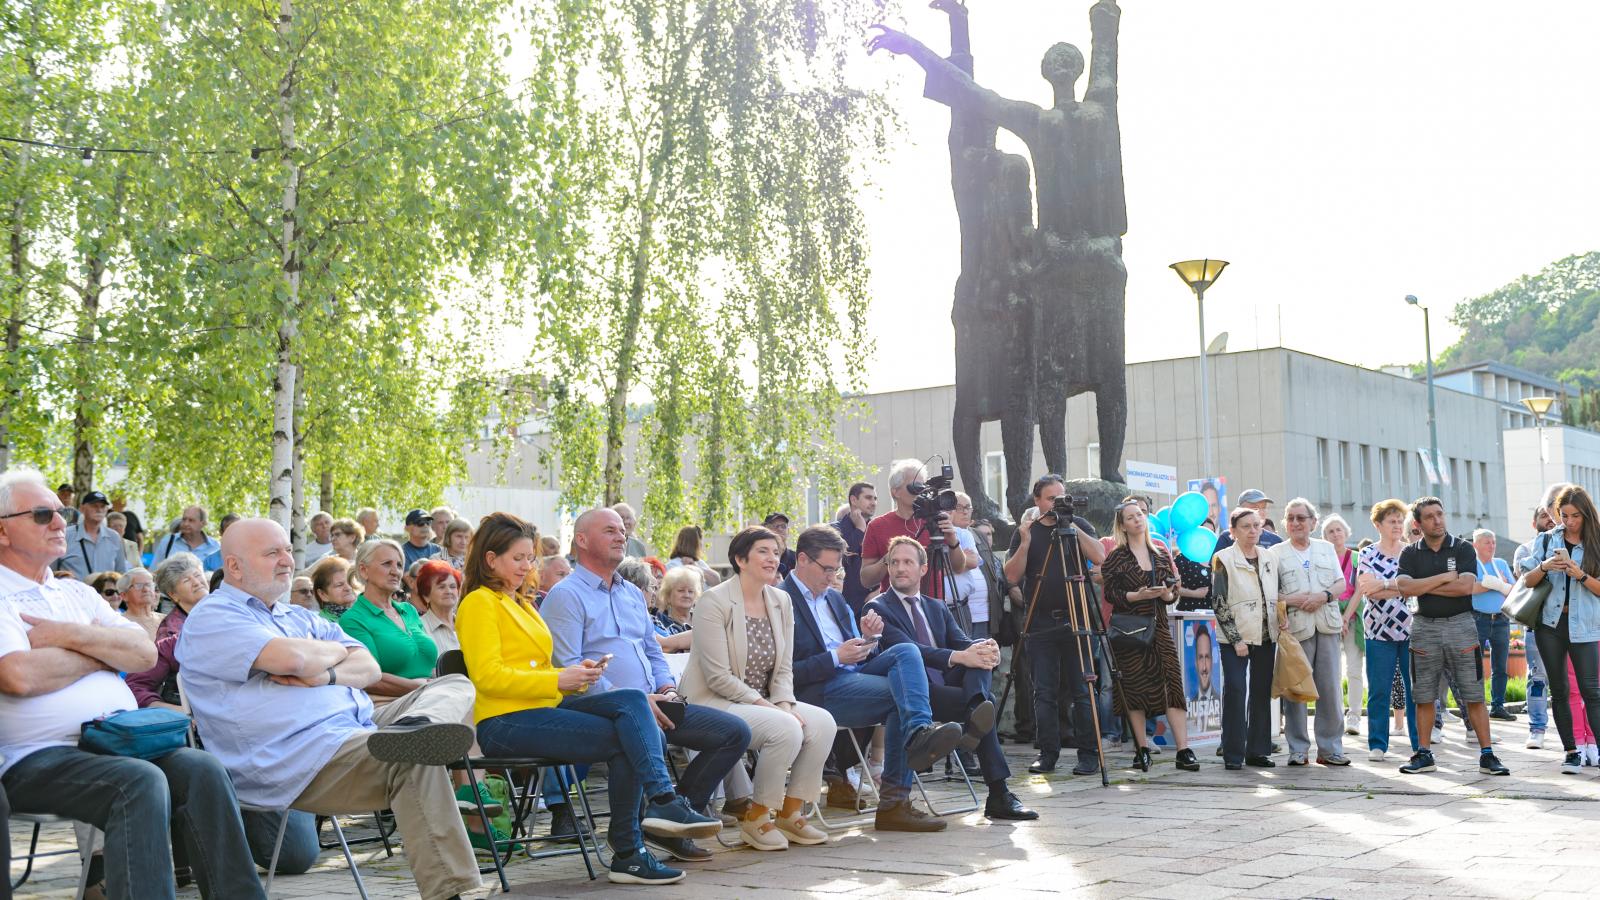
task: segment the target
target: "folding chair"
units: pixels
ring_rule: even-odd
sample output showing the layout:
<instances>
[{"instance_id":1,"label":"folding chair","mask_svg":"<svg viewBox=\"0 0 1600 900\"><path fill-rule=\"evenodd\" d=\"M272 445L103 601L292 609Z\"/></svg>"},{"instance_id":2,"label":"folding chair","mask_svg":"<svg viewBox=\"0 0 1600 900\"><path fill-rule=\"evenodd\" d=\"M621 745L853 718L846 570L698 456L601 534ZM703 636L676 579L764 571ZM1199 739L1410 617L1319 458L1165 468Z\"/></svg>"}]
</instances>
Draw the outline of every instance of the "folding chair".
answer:
<instances>
[{"instance_id":1,"label":"folding chair","mask_svg":"<svg viewBox=\"0 0 1600 900\"><path fill-rule=\"evenodd\" d=\"M30 878L35 859L77 852L82 858L79 880L75 896L76 900L82 900L87 889L89 875L94 853L97 847L100 831L93 826L70 819L45 813L26 813L12 812L9 818L13 821L31 824L32 828L25 868L19 879L10 885L13 892L18 889ZM87 844L83 842L81 830L79 834L79 848L65 850L38 852L37 847L42 826L48 824L71 824L87 833Z\"/></svg>"},{"instance_id":2,"label":"folding chair","mask_svg":"<svg viewBox=\"0 0 1600 900\"><path fill-rule=\"evenodd\" d=\"M549 769L553 772L563 792L570 794L578 779L571 763L544 757L468 757L447 766L451 771L466 771L484 835L491 836L493 867L504 893L510 890L504 867L516 852L516 845L556 840L550 835L537 836L530 834L528 826L537 818L539 772ZM483 791L476 776L477 769L502 772L508 784L512 784L511 771L515 769L533 769L523 794L513 798L512 833L504 838L493 838L495 831L483 803ZM576 792L584 816L578 823L578 849L590 880L598 877L590 853L604 865L597 829L586 791L580 786ZM469 675L461 650L450 650L440 655L436 664L436 675ZM569 855L574 851L566 848L534 852L526 846L522 854L531 860Z\"/></svg>"},{"instance_id":3,"label":"folding chair","mask_svg":"<svg viewBox=\"0 0 1600 900\"><path fill-rule=\"evenodd\" d=\"M826 805L820 801L816 804L815 817L826 831L835 831L849 829L871 821L868 817L875 816L877 809L882 803L881 791L873 779L867 764L868 757L863 751L855 736L853 728L839 726L838 731L846 733L850 740L858 761L857 765L852 767L860 770L860 786L857 794L871 794L873 802L869 807L858 805L854 813L838 822L828 822L824 812Z\"/></svg>"}]
</instances>

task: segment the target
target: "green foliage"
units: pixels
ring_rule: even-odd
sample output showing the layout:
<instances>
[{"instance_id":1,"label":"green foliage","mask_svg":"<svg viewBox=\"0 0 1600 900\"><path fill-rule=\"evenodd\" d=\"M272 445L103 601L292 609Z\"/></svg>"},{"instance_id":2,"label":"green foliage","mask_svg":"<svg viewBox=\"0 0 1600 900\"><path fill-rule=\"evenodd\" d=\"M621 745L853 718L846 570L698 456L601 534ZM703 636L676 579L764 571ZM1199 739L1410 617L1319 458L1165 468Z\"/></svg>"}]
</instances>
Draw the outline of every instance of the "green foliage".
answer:
<instances>
[{"instance_id":1,"label":"green foliage","mask_svg":"<svg viewBox=\"0 0 1600 900\"><path fill-rule=\"evenodd\" d=\"M1507 363L1591 390L1600 388L1600 252L1571 256L1486 295L1458 304L1450 320L1463 331L1460 341L1440 354L1438 365L1444 367L1492 360ZM1600 418L1587 418L1586 423L1600 422Z\"/></svg>"}]
</instances>

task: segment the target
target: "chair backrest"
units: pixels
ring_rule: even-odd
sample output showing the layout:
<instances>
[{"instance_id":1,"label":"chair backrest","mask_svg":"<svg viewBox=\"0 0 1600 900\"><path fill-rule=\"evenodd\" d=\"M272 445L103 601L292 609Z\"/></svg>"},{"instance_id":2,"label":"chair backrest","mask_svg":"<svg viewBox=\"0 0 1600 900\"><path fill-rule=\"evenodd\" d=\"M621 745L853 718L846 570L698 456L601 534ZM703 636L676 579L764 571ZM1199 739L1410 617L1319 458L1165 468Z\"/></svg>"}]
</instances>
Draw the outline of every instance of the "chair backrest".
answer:
<instances>
[{"instance_id":1,"label":"chair backrest","mask_svg":"<svg viewBox=\"0 0 1600 900\"><path fill-rule=\"evenodd\" d=\"M462 651L458 649L452 649L440 654L436 662L435 676L458 675L467 676L468 672Z\"/></svg>"},{"instance_id":2,"label":"chair backrest","mask_svg":"<svg viewBox=\"0 0 1600 900\"><path fill-rule=\"evenodd\" d=\"M202 744L198 730L198 726L189 702L188 693L181 668L174 676L178 689L181 710L183 714L189 717L188 740L189 747L201 750Z\"/></svg>"}]
</instances>

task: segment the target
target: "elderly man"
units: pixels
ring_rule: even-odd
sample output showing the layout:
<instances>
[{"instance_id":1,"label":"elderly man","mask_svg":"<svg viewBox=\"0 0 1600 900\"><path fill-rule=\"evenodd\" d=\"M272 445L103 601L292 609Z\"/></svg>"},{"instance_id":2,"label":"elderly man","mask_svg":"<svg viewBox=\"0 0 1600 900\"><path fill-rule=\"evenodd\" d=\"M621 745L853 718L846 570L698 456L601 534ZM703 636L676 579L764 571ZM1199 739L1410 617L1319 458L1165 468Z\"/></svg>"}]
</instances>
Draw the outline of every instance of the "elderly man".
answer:
<instances>
[{"instance_id":1,"label":"elderly man","mask_svg":"<svg viewBox=\"0 0 1600 900\"><path fill-rule=\"evenodd\" d=\"M379 533L379 519L377 511L372 508L362 508L355 514L355 520L362 528L364 532L364 540L373 540L383 536Z\"/></svg>"},{"instance_id":2,"label":"elderly man","mask_svg":"<svg viewBox=\"0 0 1600 900\"><path fill-rule=\"evenodd\" d=\"M81 580L87 580L90 575L104 571L126 572L129 567L121 536L105 524L110 505L107 497L99 491L90 491L83 496L78 523L70 527L65 534L67 553L53 566L56 571L65 569Z\"/></svg>"},{"instance_id":3,"label":"elderly man","mask_svg":"<svg viewBox=\"0 0 1600 900\"><path fill-rule=\"evenodd\" d=\"M304 545L303 567L308 568L317 561L332 552L331 531L333 517L325 511L319 511L311 517L309 523L312 539Z\"/></svg>"},{"instance_id":4,"label":"elderly man","mask_svg":"<svg viewBox=\"0 0 1600 900\"><path fill-rule=\"evenodd\" d=\"M364 689L382 677L377 662L364 646L331 622L287 601L294 565L289 535L270 519L246 519L235 524L223 539L224 583L190 613L177 644L180 680L207 749L225 764L242 801L259 807L286 807L326 815L392 808L422 900L439 900L481 887L478 869L444 764L462 758L473 741L473 729L463 724L475 697L470 681L459 675L436 679L392 702L376 714Z\"/></svg>"},{"instance_id":5,"label":"elderly man","mask_svg":"<svg viewBox=\"0 0 1600 900\"><path fill-rule=\"evenodd\" d=\"M1472 602L1479 643L1486 646L1491 662L1491 699L1490 718L1505 721L1516 721L1516 716L1504 708L1509 661L1510 619L1501 609L1516 580L1507 561L1496 556L1497 538L1494 532L1487 529L1478 529L1473 533L1472 540L1478 563L1478 583L1474 588Z\"/></svg>"},{"instance_id":6,"label":"elderly man","mask_svg":"<svg viewBox=\"0 0 1600 900\"><path fill-rule=\"evenodd\" d=\"M433 534L433 541L442 547L446 545L445 530L457 517L455 511L446 506L439 506L431 511L431 526Z\"/></svg>"},{"instance_id":7,"label":"elderly man","mask_svg":"<svg viewBox=\"0 0 1600 900\"><path fill-rule=\"evenodd\" d=\"M891 462L889 478L890 493L895 505L891 511L872 519L866 530L861 547L862 562L858 576L864 586L882 591L889 590L888 566L886 557L888 544L896 536L910 536L927 548L936 538L947 545L950 574L960 575L974 564L961 549L957 529L947 513L940 513L935 523L927 523L913 515L915 497L925 474L923 465L917 460L907 459ZM954 600L946 597L944 579L930 571L922 586L922 594L941 600Z\"/></svg>"},{"instance_id":8,"label":"elderly man","mask_svg":"<svg viewBox=\"0 0 1600 900\"><path fill-rule=\"evenodd\" d=\"M1264 522L1269 521L1268 512L1275 501L1260 490L1252 488L1241 492L1238 501L1238 507L1248 508L1257 512ZM1272 547L1282 542L1283 538L1269 529L1263 531L1258 545L1264 548ZM1235 543L1229 530L1224 530L1219 536L1213 555Z\"/></svg>"},{"instance_id":9,"label":"elderly man","mask_svg":"<svg viewBox=\"0 0 1600 900\"><path fill-rule=\"evenodd\" d=\"M205 529L208 522L206 509L198 505L192 505L184 508L176 531L156 540L153 549L152 566L158 565L174 553L189 552L204 563L221 549L221 544L206 534ZM206 569L212 572L214 567Z\"/></svg>"},{"instance_id":10,"label":"elderly man","mask_svg":"<svg viewBox=\"0 0 1600 900\"><path fill-rule=\"evenodd\" d=\"M537 567L540 582L538 599L540 604L552 589L565 578L573 572L572 567L565 557L556 555L542 557L538 560Z\"/></svg>"},{"instance_id":11,"label":"elderly man","mask_svg":"<svg viewBox=\"0 0 1600 900\"><path fill-rule=\"evenodd\" d=\"M175 894L169 821L178 821L204 897L264 898L228 774L215 756L181 747L151 761L91 753L77 748L82 723L138 706L118 672L147 670L156 660L155 647L142 628L116 614L82 581L52 578L49 566L67 547L60 505L36 471L13 470L0 476L0 759L0 781L15 812L49 813L92 824L103 831L107 896L114 898L172 898Z\"/></svg>"},{"instance_id":12,"label":"elderly man","mask_svg":"<svg viewBox=\"0 0 1600 900\"><path fill-rule=\"evenodd\" d=\"M134 541L127 538L128 519L125 513L113 510L106 516L106 526L121 538L125 558L130 567L138 567L142 565L142 555L139 545Z\"/></svg>"},{"instance_id":13,"label":"elderly man","mask_svg":"<svg viewBox=\"0 0 1600 900\"><path fill-rule=\"evenodd\" d=\"M123 538L132 542L142 548L144 539L146 535L144 524L138 514L127 508L126 496L120 489L114 489L109 493L112 513L122 515L126 523L126 527L123 533ZM110 518L108 514L108 523Z\"/></svg>"},{"instance_id":14,"label":"elderly man","mask_svg":"<svg viewBox=\"0 0 1600 900\"><path fill-rule=\"evenodd\" d=\"M628 504L624 502L615 503L611 508L622 520L627 533L626 555L642 559L651 555L647 545L637 536L638 519L634 509Z\"/></svg>"},{"instance_id":15,"label":"elderly man","mask_svg":"<svg viewBox=\"0 0 1600 900\"><path fill-rule=\"evenodd\" d=\"M577 665L586 659L611 658L605 674L590 692L632 687L645 693L668 744L698 751L679 778L677 791L697 812L706 813L712 792L741 760L751 741L751 728L735 715L703 705L685 705L681 721L675 724L663 711L662 704L680 704L676 681L656 639L654 627L641 590L615 573L625 554L627 535L622 519L611 509L591 509L581 514L575 522L573 548L579 562L573 573L551 588L539 610L549 627L554 647L550 663L559 667ZM685 862L709 859L712 854L686 838L646 834L647 844Z\"/></svg>"},{"instance_id":16,"label":"elderly man","mask_svg":"<svg viewBox=\"0 0 1600 900\"><path fill-rule=\"evenodd\" d=\"M404 521L407 539L402 545L404 566L408 571L414 564L442 555L443 551L441 546L431 542L433 519L427 512L421 509L413 509L407 515Z\"/></svg>"},{"instance_id":17,"label":"elderly man","mask_svg":"<svg viewBox=\"0 0 1600 900\"><path fill-rule=\"evenodd\" d=\"M75 502L76 493L72 485L68 483L61 483L56 490L56 495L62 508L60 513L68 526L76 524L78 520L79 514Z\"/></svg>"}]
</instances>

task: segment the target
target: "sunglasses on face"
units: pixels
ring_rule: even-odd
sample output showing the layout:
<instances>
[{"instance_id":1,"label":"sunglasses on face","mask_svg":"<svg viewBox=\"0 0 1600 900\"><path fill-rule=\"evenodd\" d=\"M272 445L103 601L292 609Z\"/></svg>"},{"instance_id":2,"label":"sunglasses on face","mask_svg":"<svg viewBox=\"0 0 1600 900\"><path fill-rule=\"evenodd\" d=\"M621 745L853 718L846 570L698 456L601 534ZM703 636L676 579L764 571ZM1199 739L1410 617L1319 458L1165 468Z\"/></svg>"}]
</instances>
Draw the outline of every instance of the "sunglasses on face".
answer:
<instances>
[{"instance_id":1,"label":"sunglasses on face","mask_svg":"<svg viewBox=\"0 0 1600 900\"><path fill-rule=\"evenodd\" d=\"M31 516L34 524L45 526L50 525L56 515L62 514L64 507L58 506L52 507L40 506L26 510L1 516L0 519L9 519L24 516Z\"/></svg>"},{"instance_id":2,"label":"sunglasses on face","mask_svg":"<svg viewBox=\"0 0 1600 900\"><path fill-rule=\"evenodd\" d=\"M119 592L113 587L108 587L101 590L102 597L113 597L117 596Z\"/></svg>"}]
</instances>

